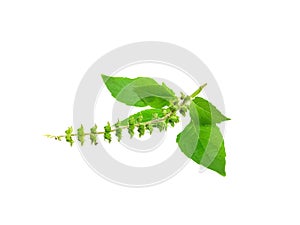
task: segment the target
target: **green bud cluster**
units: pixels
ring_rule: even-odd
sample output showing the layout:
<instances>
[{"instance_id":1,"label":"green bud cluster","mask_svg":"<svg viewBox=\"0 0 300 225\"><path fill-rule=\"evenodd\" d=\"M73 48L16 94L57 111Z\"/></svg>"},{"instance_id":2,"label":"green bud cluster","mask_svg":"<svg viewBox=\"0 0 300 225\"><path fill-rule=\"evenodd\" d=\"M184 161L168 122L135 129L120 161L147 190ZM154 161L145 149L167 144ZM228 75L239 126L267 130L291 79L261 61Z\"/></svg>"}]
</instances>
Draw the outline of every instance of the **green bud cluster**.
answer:
<instances>
[{"instance_id":1,"label":"green bud cluster","mask_svg":"<svg viewBox=\"0 0 300 225\"><path fill-rule=\"evenodd\" d=\"M162 112L163 116L166 116L168 113L169 109L163 109Z\"/></svg>"},{"instance_id":2,"label":"green bud cluster","mask_svg":"<svg viewBox=\"0 0 300 225\"><path fill-rule=\"evenodd\" d=\"M191 102L191 97L187 95L186 95L182 92L181 91L181 95L179 99L177 99L181 102L178 102L177 109L181 115L186 116L186 114L189 108L190 100Z\"/></svg>"},{"instance_id":3,"label":"green bud cluster","mask_svg":"<svg viewBox=\"0 0 300 225\"><path fill-rule=\"evenodd\" d=\"M143 119L143 117L141 113L140 113L137 119L137 123L142 123Z\"/></svg>"},{"instance_id":4,"label":"green bud cluster","mask_svg":"<svg viewBox=\"0 0 300 225\"><path fill-rule=\"evenodd\" d=\"M135 121L134 117L130 117L128 121L128 134L129 132L131 139L134 135Z\"/></svg>"},{"instance_id":5,"label":"green bud cluster","mask_svg":"<svg viewBox=\"0 0 300 225\"><path fill-rule=\"evenodd\" d=\"M151 135L153 131L153 125L151 124L146 124L145 128L147 129L145 130L148 130L150 134Z\"/></svg>"},{"instance_id":6,"label":"green bud cluster","mask_svg":"<svg viewBox=\"0 0 300 225\"><path fill-rule=\"evenodd\" d=\"M136 122L137 122L138 129L137 130L139 134L139 137L143 136L145 133L145 124L142 123L143 119L142 113L141 115L140 113L139 117L138 117Z\"/></svg>"},{"instance_id":7,"label":"green bud cluster","mask_svg":"<svg viewBox=\"0 0 300 225\"><path fill-rule=\"evenodd\" d=\"M186 106L181 106L183 107L180 107L179 111L181 115L186 116L187 108Z\"/></svg>"},{"instance_id":8,"label":"green bud cluster","mask_svg":"<svg viewBox=\"0 0 300 225\"><path fill-rule=\"evenodd\" d=\"M109 122L108 121L106 126L104 126L104 140L108 140L109 144L110 143L112 139L111 134L111 132L112 130Z\"/></svg>"},{"instance_id":9,"label":"green bud cluster","mask_svg":"<svg viewBox=\"0 0 300 225\"><path fill-rule=\"evenodd\" d=\"M180 100L182 100L187 96L182 92L180 92L181 96L180 95Z\"/></svg>"},{"instance_id":10,"label":"green bud cluster","mask_svg":"<svg viewBox=\"0 0 300 225\"><path fill-rule=\"evenodd\" d=\"M159 129L160 132L164 130L167 130L167 124L164 122L158 122L153 125L153 126Z\"/></svg>"},{"instance_id":11,"label":"green bud cluster","mask_svg":"<svg viewBox=\"0 0 300 225\"><path fill-rule=\"evenodd\" d=\"M77 137L78 141L82 144L80 145L83 145L85 140L85 135L83 125L81 124L80 128L77 129Z\"/></svg>"},{"instance_id":12,"label":"green bud cluster","mask_svg":"<svg viewBox=\"0 0 300 225\"><path fill-rule=\"evenodd\" d=\"M155 113L152 115L153 119L158 119L158 115L159 114Z\"/></svg>"},{"instance_id":13,"label":"green bud cluster","mask_svg":"<svg viewBox=\"0 0 300 225\"><path fill-rule=\"evenodd\" d=\"M95 124L90 130L90 136L91 144L97 145L98 144L97 141L97 125Z\"/></svg>"},{"instance_id":14,"label":"green bud cluster","mask_svg":"<svg viewBox=\"0 0 300 225\"><path fill-rule=\"evenodd\" d=\"M115 126L116 128L115 134L118 140L119 143L122 137L122 128L120 128L120 122L118 121Z\"/></svg>"},{"instance_id":15,"label":"green bud cluster","mask_svg":"<svg viewBox=\"0 0 300 225\"><path fill-rule=\"evenodd\" d=\"M179 122L179 117L176 115L171 115L167 120L166 122L172 126L173 128L174 126L176 125L174 124Z\"/></svg>"},{"instance_id":16,"label":"green bud cluster","mask_svg":"<svg viewBox=\"0 0 300 225\"><path fill-rule=\"evenodd\" d=\"M145 125L144 124L140 124L139 126L138 124L138 129L139 137L143 136L145 133Z\"/></svg>"},{"instance_id":17,"label":"green bud cluster","mask_svg":"<svg viewBox=\"0 0 300 225\"><path fill-rule=\"evenodd\" d=\"M183 103L181 104L185 105L189 104L191 99L190 96L186 96L183 100Z\"/></svg>"},{"instance_id":18,"label":"green bud cluster","mask_svg":"<svg viewBox=\"0 0 300 225\"><path fill-rule=\"evenodd\" d=\"M70 143L71 147L73 145L74 141L72 138L73 128L72 127L68 127L68 128L65 132L66 135L65 136L66 142Z\"/></svg>"}]
</instances>

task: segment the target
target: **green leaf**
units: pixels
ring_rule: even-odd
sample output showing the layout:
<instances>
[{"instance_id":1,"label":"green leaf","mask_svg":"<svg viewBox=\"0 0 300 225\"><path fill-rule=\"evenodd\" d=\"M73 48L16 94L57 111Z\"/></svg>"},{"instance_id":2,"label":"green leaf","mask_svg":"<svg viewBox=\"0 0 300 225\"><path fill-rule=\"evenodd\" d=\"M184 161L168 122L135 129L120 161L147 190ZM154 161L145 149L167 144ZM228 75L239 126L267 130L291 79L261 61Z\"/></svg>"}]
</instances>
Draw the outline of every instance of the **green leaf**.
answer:
<instances>
[{"instance_id":1,"label":"green leaf","mask_svg":"<svg viewBox=\"0 0 300 225\"><path fill-rule=\"evenodd\" d=\"M102 78L106 86L111 93L113 97L119 101L131 106L136 106L141 107L150 106L154 108L160 108L167 105L170 105L170 100L176 98L175 93L164 84L160 85L152 78L140 77L132 79L123 77L113 77L107 76L102 74Z\"/></svg>"},{"instance_id":2,"label":"green leaf","mask_svg":"<svg viewBox=\"0 0 300 225\"><path fill-rule=\"evenodd\" d=\"M162 81L162 85L171 95L175 96L175 92L171 89L163 82Z\"/></svg>"},{"instance_id":3,"label":"green leaf","mask_svg":"<svg viewBox=\"0 0 300 225\"><path fill-rule=\"evenodd\" d=\"M223 137L219 129L216 124L230 119L225 117L216 107L206 100L200 97L195 97L192 101L189 107L190 113L191 121L181 133L177 137L177 142L180 148L185 155L190 158L197 163L202 165L224 176L226 175L225 168L226 162L225 158L226 156Z\"/></svg>"},{"instance_id":4,"label":"green leaf","mask_svg":"<svg viewBox=\"0 0 300 225\"><path fill-rule=\"evenodd\" d=\"M224 176L226 176L225 168L226 162L225 158L226 156L223 137L219 129L216 125L209 125L197 126L192 120L178 136L176 140L180 148L183 153L197 163L202 165Z\"/></svg>"},{"instance_id":5,"label":"green leaf","mask_svg":"<svg viewBox=\"0 0 300 225\"><path fill-rule=\"evenodd\" d=\"M105 83L106 86L111 93L113 97L117 99L119 101L131 106L145 107L147 105L138 95L134 90L136 87L147 85L158 85L156 81L150 78L142 77L140 77L133 79L128 78L124 77L112 77L102 74L102 78Z\"/></svg>"},{"instance_id":6,"label":"green leaf","mask_svg":"<svg viewBox=\"0 0 300 225\"><path fill-rule=\"evenodd\" d=\"M195 97L197 98L194 98L190 105L190 115L192 120L194 121L199 120L200 125L205 125L219 123L230 119L224 116L216 107L206 100L200 97Z\"/></svg>"},{"instance_id":7,"label":"green leaf","mask_svg":"<svg viewBox=\"0 0 300 225\"><path fill-rule=\"evenodd\" d=\"M153 120L155 115L156 114L157 114L157 118L162 118L163 116L162 109L146 109L148 110L144 110L132 115L129 117L119 122L120 127L121 126L125 126L129 124L128 123L129 118L133 117L135 122L136 120L137 122L138 118L142 118L141 121L141 123L147 122Z\"/></svg>"},{"instance_id":8,"label":"green leaf","mask_svg":"<svg viewBox=\"0 0 300 225\"><path fill-rule=\"evenodd\" d=\"M145 86L140 86L135 88L134 90L143 101L148 105L154 108L161 108L165 106L169 106L171 101L174 101L176 98L173 91L172 91L164 85L143 85Z\"/></svg>"}]
</instances>

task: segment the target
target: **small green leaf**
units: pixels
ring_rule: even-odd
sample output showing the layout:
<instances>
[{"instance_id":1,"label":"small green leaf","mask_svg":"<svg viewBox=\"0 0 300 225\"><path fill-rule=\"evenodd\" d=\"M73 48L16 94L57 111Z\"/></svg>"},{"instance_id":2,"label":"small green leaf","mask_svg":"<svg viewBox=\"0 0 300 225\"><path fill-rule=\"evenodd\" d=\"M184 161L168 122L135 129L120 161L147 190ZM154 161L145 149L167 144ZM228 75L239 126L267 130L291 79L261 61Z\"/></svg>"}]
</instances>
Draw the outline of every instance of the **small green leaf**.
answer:
<instances>
[{"instance_id":1,"label":"small green leaf","mask_svg":"<svg viewBox=\"0 0 300 225\"><path fill-rule=\"evenodd\" d=\"M192 120L194 121L198 120L201 125L205 125L219 123L230 119L224 116L216 107L206 100L200 97L197 97L191 102L190 107L190 115Z\"/></svg>"}]
</instances>

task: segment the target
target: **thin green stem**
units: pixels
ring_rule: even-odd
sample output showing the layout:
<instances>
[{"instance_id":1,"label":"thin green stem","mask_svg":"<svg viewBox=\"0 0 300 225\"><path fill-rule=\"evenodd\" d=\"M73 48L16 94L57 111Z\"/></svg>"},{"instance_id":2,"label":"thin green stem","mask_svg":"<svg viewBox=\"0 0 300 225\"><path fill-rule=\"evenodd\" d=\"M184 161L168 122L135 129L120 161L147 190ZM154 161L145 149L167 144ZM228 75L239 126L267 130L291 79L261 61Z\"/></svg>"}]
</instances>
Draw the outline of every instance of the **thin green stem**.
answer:
<instances>
[{"instance_id":1,"label":"thin green stem","mask_svg":"<svg viewBox=\"0 0 300 225\"><path fill-rule=\"evenodd\" d=\"M195 98L203 89L207 84L206 82L205 84L201 85L198 89L189 96L186 96L180 104L178 106L180 107L175 111L179 110L180 112L183 115L185 115L185 111L184 114L180 111L180 109L182 109L187 105L190 100L191 99ZM141 125L148 125L152 124L153 125L157 123L165 121L175 112L172 112L171 111L164 116L165 117L155 119L145 122L135 124L135 127L139 127ZM53 138L57 140L61 140L63 138L67 137L68 135L58 135L58 136L46 134L45 136L49 138ZM118 131L116 130L118 129L128 129L129 127L129 125L116 127L114 124L115 129L111 129L110 133ZM105 131L100 131L95 133L87 132L89 133L84 133L84 136L93 135L105 134ZM79 135L76 133L73 133L68 136L74 137Z\"/></svg>"},{"instance_id":2,"label":"thin green stem","mask_svg":"<svg viewBox=\"0 0 300 225\"><path fill-rule=\"evenodd\" d=\"M192 99L196 97L204 88L206 85L207 87L207 83L205 83L199 87L195 92L190 95L190 96Z\"/></svg>"},{"instance_id":3,"label":"thin green stem","mask_svg":"<svg viewBox=\"0 0 300 225\"><path fill-rule=\"evenodd\" d=\"M152 120L145 122L135 124L135 127L139 127L139 125L145 125L152 124L156 124L156 123L165 121L172 113L173 112L168 112L164 117ZM58 139L64 138L68 135L51 135L47 134L43 136L45 136L49 138L53 138ZM121 126L117 128L119 128L124 129L128 129L129 127L129 125L125 125L127 126ZM94 133L95 134L100 135L98 134L103 134L106 132L102 131L98 131L100 132ZM89 133L84 133L85 136L91 135L93 133L88 132ZM79 135L76 133L74 133L70 135L73 137ZM111 133L116 131L118 129L116 128L117 129L113 129L110 131ZM116 126L114 125L113 125L114 127Z\"/></svg>"}]
</instances>

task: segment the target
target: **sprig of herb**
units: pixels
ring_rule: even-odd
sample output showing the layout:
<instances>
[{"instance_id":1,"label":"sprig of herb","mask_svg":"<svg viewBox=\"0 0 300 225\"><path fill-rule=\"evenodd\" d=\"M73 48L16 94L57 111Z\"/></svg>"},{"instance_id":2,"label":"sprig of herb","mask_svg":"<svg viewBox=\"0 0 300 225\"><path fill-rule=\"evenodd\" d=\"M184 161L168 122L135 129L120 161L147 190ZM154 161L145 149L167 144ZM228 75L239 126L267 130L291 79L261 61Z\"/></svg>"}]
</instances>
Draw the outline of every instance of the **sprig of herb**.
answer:
<instances>
[{"instance_id":1,"label":"sprig of herb","mask_svg":"<svg viewBox=\"0 0 300 225\"><path fill-rule=\"evenodd\" d=\"M219 123L228 120L218 109L209 102L201 97L197 97L207 84L203 84L194 92L190 96L182 93L177 97L174 92L163 83L159 84L153 79L144 77L140 77L133 79L121 77L110 77L102 74L102 78L106 86L113 96L119 101L131 106L141 107L150 106L151 108L139 112L121 121L118 120L115 124L111 125L109 121L104 127L102 131L98 131L98 126L95 124L90 130L90 132L85 132L83 124L78 128L76 133L73 131L73 127L68 127L64 135L44 135L47 137L60 141L64 139L72 146L74 142L73 138L76 137L80 144L84 145L86 136L89 136L91 144L97 145L97 139L98 135L103 135L103 138L110 143L113 139L112 133L114 133L118 141L121 141L123 130L127 130L131 138L137 133L140 138L147 132L151 135L155 129L161 131L166 131L169 126L173 127L180 122L179 114L185 116L189 113L191 121L177 137L176 141L183 153L197 163L217 172L224 176L226 175L225 168L226 161L225 160L226 155L223 137L217 125Z\"/></svg>"}]
</instances>

